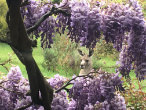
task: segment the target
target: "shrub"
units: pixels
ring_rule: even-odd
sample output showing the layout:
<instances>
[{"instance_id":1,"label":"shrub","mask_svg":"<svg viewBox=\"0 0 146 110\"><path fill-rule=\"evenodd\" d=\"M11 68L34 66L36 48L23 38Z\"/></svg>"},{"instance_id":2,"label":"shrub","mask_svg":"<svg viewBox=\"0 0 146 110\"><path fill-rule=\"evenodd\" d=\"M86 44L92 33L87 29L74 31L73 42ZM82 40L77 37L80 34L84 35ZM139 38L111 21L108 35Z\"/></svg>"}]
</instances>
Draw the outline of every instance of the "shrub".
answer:
<instances>
[{"instance_id":1,"label":"shrub","mask_svg":"<svg viewBox=\"0 0 146 110\"><path fill-rule=\"evenodd\" d=\"M7 28L6 17L6 13L8 9L6 4L5 0L1 0L0 3L0 16L1 14L0 19L0 35L1 37L5 37L6 36Z\"/></svg>"},{"instance_id":2,"label":"shrub","mask_svg":"<svg viewBox=\"0 0 146 110\"><path fill-rule=\"evenodd\" d=\"M118 53L114 47L113 49L113 44L111 43L106 43L106 41L102 39L100 39L99 42L98 41L94 50L94 56L93 54L94 58L99 59L104 57L109 56L116 60L118 59Z\"/></svg>"},{"instance_id":3,"label":"shrub","mask_svg":"<svg viewBox=\"0 0 146 110\"><path fill-rule=\"evenodd\" d=\"M51 70L55 71L57 66L57 59L58 61L57 57L58 53L53 49L52 48L48 49L48 48L44 50L44 62L42 63L43 67L49 69L47 70Z\"/></svg>"},{"instance_id":4,"label":"shrub","mask_svg":"<svg viewBox=\"0 0 146 110\"><path fill-rule=\"evenodd\" d=\"M54 44L53 44L51 49L44 49L44 61L43 66L48 68L48 70L55 70L57 72L61 70L64 70L65 73L74 74L80 73L79 72L79 64L80 62L77 50L77 44L74 43L70 41L70 40L67 36L66 38L67 34L66 36L65 34L61 36L57 34L56 33L56 37L54 39ZM53 67L54 69L50 68Z\"/></svg>"},{"instance_id":5,"label":"shrub","mask_svg":"<svg viewBox=\"0 0 146 110\"><path fill-rule=\"evenodd\" d=\"M135 79L138 84L138 88L135 87L135 84L131 83L127 84L128 83L124 83L125 88L125 92L123 94L124 97L126 102L127 108L131 110L144 110L146 107L146 94L142 89L145 87L143 86L142 86L138 79Z\"/></svg>"}]
</instances>

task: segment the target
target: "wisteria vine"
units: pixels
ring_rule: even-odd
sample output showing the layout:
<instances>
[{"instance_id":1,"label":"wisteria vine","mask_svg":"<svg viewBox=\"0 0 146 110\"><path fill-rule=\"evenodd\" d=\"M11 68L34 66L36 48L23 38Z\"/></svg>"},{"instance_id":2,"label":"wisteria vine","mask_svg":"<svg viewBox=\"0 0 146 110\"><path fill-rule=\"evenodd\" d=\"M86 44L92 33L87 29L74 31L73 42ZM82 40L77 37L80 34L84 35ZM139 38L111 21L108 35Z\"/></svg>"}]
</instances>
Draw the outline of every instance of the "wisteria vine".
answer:
<instances>
[{"instance_id":1,"label":"wisteria vine","mask_svg":"<svg viewBox=\"0 0 146 110\"><path fill-rule=\"evenodd\" d=\"M34 25L41 16L46 13L50 11L55 7L64 10L68 15L61 13L57 13L53 15L48 17L38 28L38 29L33 32L37 39L41 35L41 43L43 48L50 47L53 42L53 37L55 37L55 33L60 33L68 32L68 35L71 40L81 44L83 46L90 48L94 48L102 34L107 42L112 42L117 50L121 52L120 57L120 68L117 70L124 76L128 76L132 66L134 67L136 75L139 80L144 80L146 76L146 68L145 70L146 64L146 29L145 20L143 15L141 6L139 5L138 1L134 0L130 0L125 4L112 3L107 6L99 2L91 3L86 0L70 0L72 1L67 0L63 0L59 5L55 5L48 1L43 2L31 0L31 4L21 8L22 14L27 29Z\"/></svg>"},{"instance_id":2,"label":"wisteria vine","mask_svg":"<svg viewBox=\"0 0 146 110\"><path fill-rule=\"evenodd\" d=\"M81 77L75 76L70 80L58 74L55 75L54 78L47 79L48 82L56 92L54 92L54 97L51 106L52 110L93 110L98 108L100 110L104 110L102 109L109 110L126 110L126 106L124 98L118 93L116 93L117 90L121 91L125 91L122 85L121 77L118 76L119 73L115 74L108 73L100 74L99 72L99 75L95 77L83 76ZM3 110L22 110L22 108L26 110L44 110L43 106L37 105L33 105L31 98L28 93L29 89L30 89L28 80L25 79L22 75L20 68L18 66L14 67L11 67L10 71L8 72L7 76L3 76L2 80L0 80L0 95L1 93L0 100L0 109ZM66 89L61 87L67 84L70 85L74 85L69 87L68 86L69 91L65 91ZM59 91L57 90L60 89Z\"/></svg>"}]
</instances>

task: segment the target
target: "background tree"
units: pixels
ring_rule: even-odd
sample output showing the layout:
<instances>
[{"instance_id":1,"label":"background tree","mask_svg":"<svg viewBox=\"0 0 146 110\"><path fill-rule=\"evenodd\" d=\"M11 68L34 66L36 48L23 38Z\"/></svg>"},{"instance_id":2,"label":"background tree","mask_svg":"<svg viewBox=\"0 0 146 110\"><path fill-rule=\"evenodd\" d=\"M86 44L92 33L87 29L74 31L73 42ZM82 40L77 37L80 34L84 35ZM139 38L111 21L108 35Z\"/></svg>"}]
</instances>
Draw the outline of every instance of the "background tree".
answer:
<instances>
[{"instance_id":1,"label":"background tree","mask_svg":"<svg viewBox=\"0 0 146 110\"><path fill-rule=\"evenodd\" d=\"M5 38L8 26L7 28L7 26L6 19L5 21L6 14L5 14L7 11L7 6L5 2L5 0L1 0L3 1L0 1L0 16L1 14L0 19L0 38L3 39Z\"/></svg>"}]
</instances>

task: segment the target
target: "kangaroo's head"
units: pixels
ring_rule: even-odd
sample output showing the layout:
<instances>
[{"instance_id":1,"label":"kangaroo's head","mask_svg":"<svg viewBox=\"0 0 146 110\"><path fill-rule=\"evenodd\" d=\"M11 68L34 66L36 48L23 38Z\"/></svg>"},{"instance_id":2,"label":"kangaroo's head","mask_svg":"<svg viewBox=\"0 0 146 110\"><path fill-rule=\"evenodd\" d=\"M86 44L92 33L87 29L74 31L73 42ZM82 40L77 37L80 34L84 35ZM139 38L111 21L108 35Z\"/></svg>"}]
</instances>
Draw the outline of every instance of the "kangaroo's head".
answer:
<instances>
[{"instance_id":1,"label":"kangaroo's head","mask_svg":"<svg viewBox=\"0 0 146 110\"><path fill-rule=\"evenodd\" d=\"M89 50L89 54L87 55L83 53L79 48L78 51L81 56L81 58L80 67L82 71L84 70L84 73L79 73L82 74L86 74L85 71L86 73L87 71L87 75L88 73L92 68L92 62L91 57L93 54L93 50ZM80 72L81 72L81 71L80 70Z\"/></svg>"}]
</instances>

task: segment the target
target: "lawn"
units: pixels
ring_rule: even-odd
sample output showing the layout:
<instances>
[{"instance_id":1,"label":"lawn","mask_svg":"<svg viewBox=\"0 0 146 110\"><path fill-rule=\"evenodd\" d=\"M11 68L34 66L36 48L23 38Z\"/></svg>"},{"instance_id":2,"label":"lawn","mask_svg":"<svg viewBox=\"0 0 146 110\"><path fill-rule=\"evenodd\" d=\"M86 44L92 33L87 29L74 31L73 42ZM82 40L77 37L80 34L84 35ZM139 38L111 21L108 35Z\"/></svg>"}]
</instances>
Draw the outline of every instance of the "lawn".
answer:
<instances>
[{"instance_id":1,"label":"lawn","mask_svg":"<svg viewBox=\"0 0 146 110\"><path fill-rule=\"evenodd\" d=\"M19 60L12 50L9 45L2 43L0 43L0 52L1 50L0 55L0 63L4 62L5 61L11 56L12 59L11 64L7 64L6 66L9 70L12 65L13 65L17 66L17 64L20 68L23 74L23 76L27 78L27 74L25 73L27 73L25 67ZM39 66L40 69L45 76L54 76L55 73L51 72L50 72L46 69L42 67L43 57L43 49L40 47L36 47L38 48L34 48L33 51L33 55L36 61ZM6 69L4 67L0 66L0 71L5 74L6 74L8 73Z\"/></svg>"},{"instance_id":2,"label":"lawn","mask_svg":"<svg viewBox=\"0 0 146 110\"><path fill-rule=\"evenodd\" d=\"M10 64L6 64L6 68L7 66L9 70L11 66L14 65L16 66L17 65L19 66L21 70L24 77L27 78L26 70L23 64L19 61L17 57L13 52L11 48L10 49L9 45L2 43L0 43L0 52L1 50L0 57L0 63L1 63L5 61L11 56L12 60ZM44 76L48 77L52 77L56 74L58 73L59 74L63 76L65 76L69 78L73 77L72 76L72 75L67 74L64 72L66 71L60 68L62 67L59 67L60 69L58 72L49 71L45 68L42 65L42 64L44 60L43 54L43 50L40 46L39 44L38 47L33 49L33 55L40 69ZM116 60L111 57L107 56L109 57L104 57L98 60L96 65L100 66L102 69L111 73L114 73L115 72L115 68L114 67L116 63ZM132 83L135 84L135 87L138 88L138 83L136 79L135 73L133 72L131 72L130 75L132 79ZM5 76L8 73L6 69L4 67L0 66L0 72L2 72ZM146 81L143 81L139 83L144 86L145 84L146 86ZM143 88L144 91L146 91L146 88Z\"/></svg>"}]
</instances>

